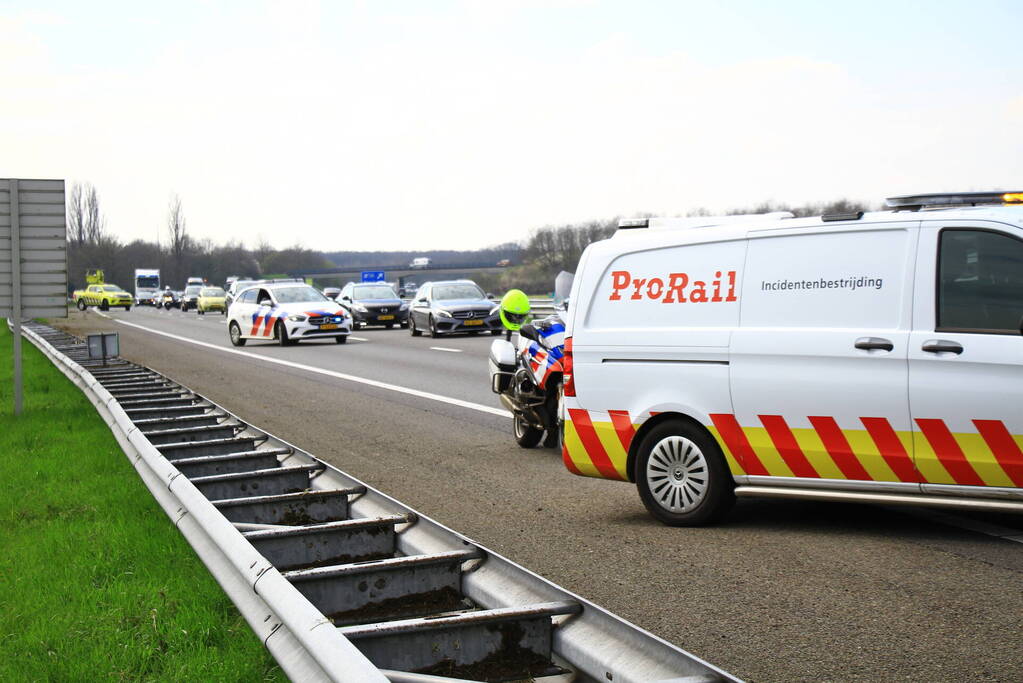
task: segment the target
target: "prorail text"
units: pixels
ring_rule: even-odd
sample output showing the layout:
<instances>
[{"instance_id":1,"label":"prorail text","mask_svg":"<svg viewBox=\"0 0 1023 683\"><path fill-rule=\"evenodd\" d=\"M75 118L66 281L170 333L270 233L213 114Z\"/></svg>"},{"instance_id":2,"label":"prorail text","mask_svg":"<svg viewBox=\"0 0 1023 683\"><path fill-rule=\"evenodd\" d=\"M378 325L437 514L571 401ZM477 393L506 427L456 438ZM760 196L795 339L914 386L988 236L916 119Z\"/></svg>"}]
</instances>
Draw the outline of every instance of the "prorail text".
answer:
<instances>
[{"instance_id":1,"label":"prorail text","mask_svg":"<svg viewBox=\"0 0 1023 683\"><path fill-rule=\"evenodd\" d=\"M622 293L632 289L628 299L635 300L649 299L658 300L665 304L680 303L703 303L734 302L738 300L736 292L736 271L715 271L713 280L690 280L689 274L684 272L669 273L666 280L660 277L644 278L634 278L630 271L612 271L612 292L608 299L614 301L622 300Z\"/></svg>"}]
</instances>

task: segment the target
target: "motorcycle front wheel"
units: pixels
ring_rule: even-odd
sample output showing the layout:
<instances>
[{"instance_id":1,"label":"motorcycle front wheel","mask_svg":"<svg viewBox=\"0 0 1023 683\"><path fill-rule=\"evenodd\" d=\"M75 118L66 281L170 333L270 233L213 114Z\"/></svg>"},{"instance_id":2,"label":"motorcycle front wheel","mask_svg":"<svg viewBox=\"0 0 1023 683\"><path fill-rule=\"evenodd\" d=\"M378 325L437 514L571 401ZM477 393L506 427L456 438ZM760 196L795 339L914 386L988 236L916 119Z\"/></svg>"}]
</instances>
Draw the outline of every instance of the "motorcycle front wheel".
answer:
<instances>
[{"instance_id":1,"label":"motorcycle front wheel","mask_svg":"<svg viewBox=\"0 0 1023 683\"><path fill-rule=\"evenodd\" d=\"M520 415L515 415L513 421L513 427L516 440L519 446L523 448L534 448L540 441L544 434L544 430L534 427L526 422L524 418Z\"/></svg>"}]
</instances>

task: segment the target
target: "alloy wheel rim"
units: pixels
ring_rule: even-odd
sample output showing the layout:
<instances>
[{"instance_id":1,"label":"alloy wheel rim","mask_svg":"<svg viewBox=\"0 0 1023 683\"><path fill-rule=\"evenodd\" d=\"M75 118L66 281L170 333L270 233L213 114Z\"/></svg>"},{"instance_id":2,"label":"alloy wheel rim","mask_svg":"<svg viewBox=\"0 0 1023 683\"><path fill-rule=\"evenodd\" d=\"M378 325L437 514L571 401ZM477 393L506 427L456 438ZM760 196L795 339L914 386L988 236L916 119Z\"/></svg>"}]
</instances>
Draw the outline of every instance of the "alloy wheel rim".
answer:
<instances>
[{"instance_id":1,"label":"alloy wheel rim","mask_svg":"<svg viewBox=\"0 0 1023 683\"><path fill-rule=\"evenodd\" d=\"M709 481L709 471L706 459L699 447L692 441L682 436L674 435L661 440L652 448L646 469L646 480L653 498L663 509L676 513L683 513L691 511L701 503L705 497Z\"/></svg>"}]
</instances>

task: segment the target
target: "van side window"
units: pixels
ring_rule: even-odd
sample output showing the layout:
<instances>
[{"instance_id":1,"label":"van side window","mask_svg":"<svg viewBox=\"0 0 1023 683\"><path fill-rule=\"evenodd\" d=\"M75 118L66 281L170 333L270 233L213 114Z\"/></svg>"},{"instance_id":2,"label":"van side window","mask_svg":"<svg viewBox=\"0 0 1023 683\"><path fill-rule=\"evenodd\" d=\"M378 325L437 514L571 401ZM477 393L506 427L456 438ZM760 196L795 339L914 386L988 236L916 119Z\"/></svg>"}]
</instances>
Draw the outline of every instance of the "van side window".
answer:
<instances>
[{"instance_id":1,"label":"van side window","mask_svg":"<svg viewBox=\"0 0 1023 683\"><path fill-rule=\"evenodd\" d=\"M1005 234L982 230L949 230L941 232L937 281L937 330L1019 334L1023 313L1023 241Z\"/></svg>"}]
</instances>

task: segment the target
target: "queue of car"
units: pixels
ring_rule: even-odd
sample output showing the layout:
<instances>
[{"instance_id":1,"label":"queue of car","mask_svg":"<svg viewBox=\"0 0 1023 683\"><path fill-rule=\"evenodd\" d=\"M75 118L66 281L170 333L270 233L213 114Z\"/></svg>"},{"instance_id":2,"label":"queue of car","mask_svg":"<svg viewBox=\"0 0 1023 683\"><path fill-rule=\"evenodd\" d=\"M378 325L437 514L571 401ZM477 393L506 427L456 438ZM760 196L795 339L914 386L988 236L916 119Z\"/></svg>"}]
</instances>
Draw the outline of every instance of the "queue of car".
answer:
<instances>
[{"instance_id":1,"label":"queue of car","mask_svg":"<svg viewBox=\"0 0 1023 683\"><path fill-rule=\"evenodd\" d=\"M344 344L351 332L367 326L408 329L415 338L426 332L432 338L457 334L477 335L483 333L498 335L503 331L498 307L474 281L466 279L428 282L418 286L407 282L400 292L389 282L350 282L340 288L330 287L319 290L299 279L254 280L231 277L224 288L210 285L202 277L189 277L182 292L166 288L157 301L158 308L177 308L186 313L193 310L199 315L218 312L227 318L229 339L234 346L243 346L249 341L272 341L285 347L307 339L334 339L337 344ZM108 304L90 291L88 297L84 291L75 299L81 309L94 300L102 307L124 304ZM402 299L406 293L412 298L409 302Z\"/></svg>"}]
</instances>

